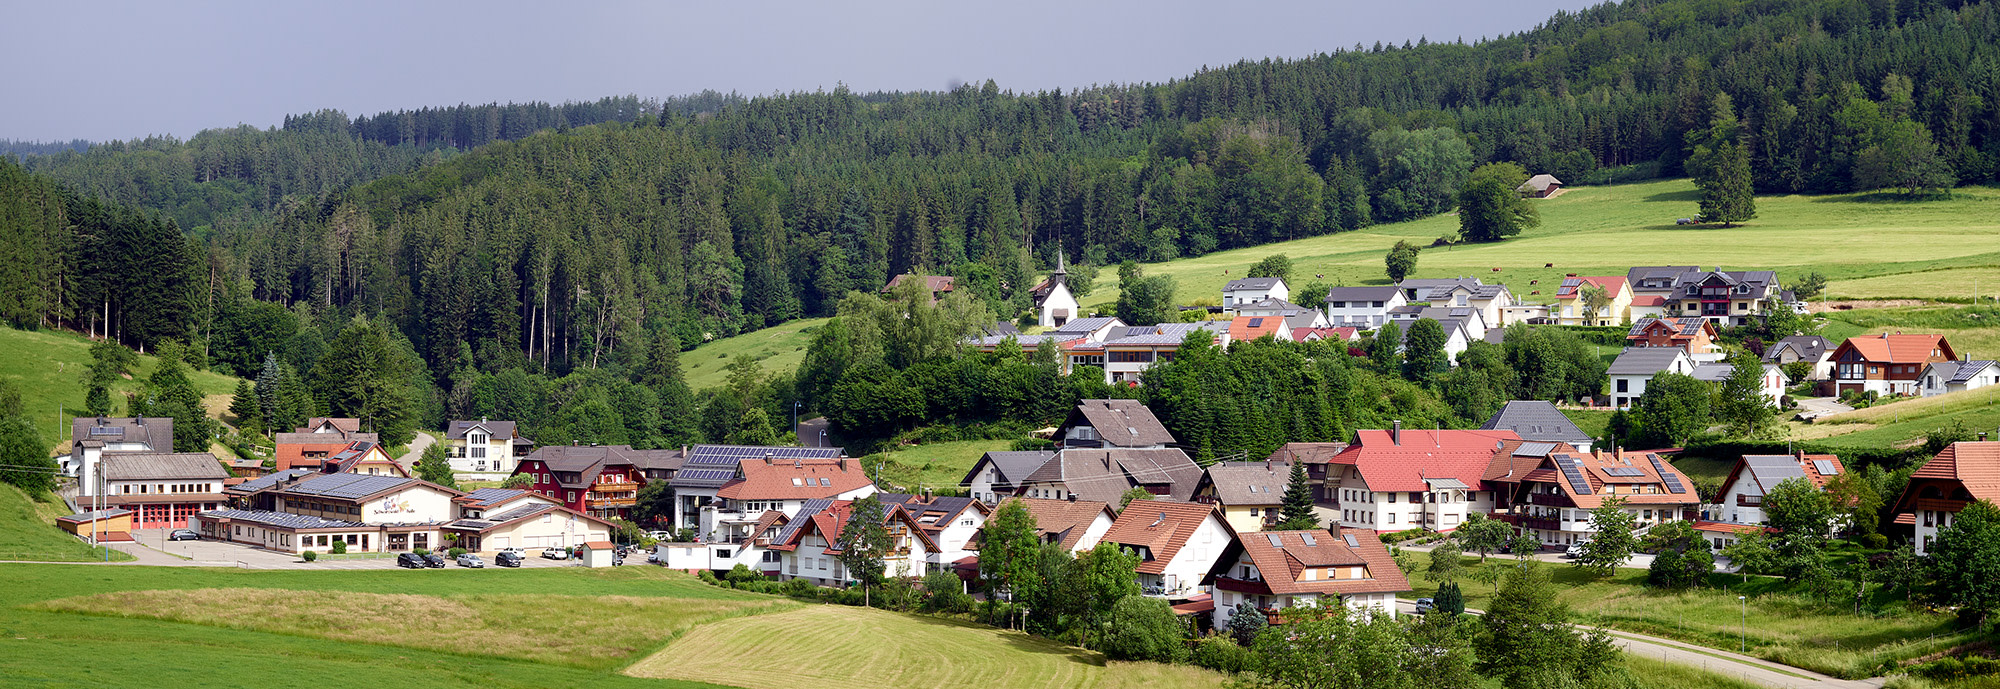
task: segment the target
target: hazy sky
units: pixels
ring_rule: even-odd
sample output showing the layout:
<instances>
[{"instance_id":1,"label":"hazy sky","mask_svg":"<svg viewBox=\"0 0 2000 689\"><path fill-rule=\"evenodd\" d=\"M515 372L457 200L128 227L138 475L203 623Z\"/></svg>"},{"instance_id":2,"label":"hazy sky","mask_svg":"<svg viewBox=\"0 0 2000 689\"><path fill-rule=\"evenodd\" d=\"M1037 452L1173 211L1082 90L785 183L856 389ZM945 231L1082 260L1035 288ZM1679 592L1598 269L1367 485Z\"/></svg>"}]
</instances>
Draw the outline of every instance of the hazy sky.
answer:
<instances>
[{"instance_id":1,"label":"hazy sky","mask_svg":"<svg viewBox=\"0 0 2000 689\"><path fill-rule=\"evenodd\" d=\"M755 95L847 85L856 91L941 89L951 82L995 79L1002 88L1025 91L1176 78L1201 68L1266 57L1295 57L1375 41L1475 39L1528 29L1557 11L1596 4L1582 0L1471 0L1208 2L1177 0L938 2L883 0L862 3L737 0L575 3L553 2L35 2L7 0L0 36L0 137L26 140L109 139L164 133L185 137L207 127L278 124L286 114L336 107L352 115L464 102L593 100L608 95L666 96L712 89Z\"/></svg>"}]
</instances>

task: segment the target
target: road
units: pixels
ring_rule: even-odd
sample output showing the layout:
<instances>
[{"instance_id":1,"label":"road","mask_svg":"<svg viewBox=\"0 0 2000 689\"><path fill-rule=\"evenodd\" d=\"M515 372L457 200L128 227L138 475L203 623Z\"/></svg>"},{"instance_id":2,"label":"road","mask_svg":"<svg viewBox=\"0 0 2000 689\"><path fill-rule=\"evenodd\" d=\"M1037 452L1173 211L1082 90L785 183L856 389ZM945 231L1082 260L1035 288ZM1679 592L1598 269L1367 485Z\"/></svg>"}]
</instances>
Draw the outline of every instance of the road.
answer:
<instances>
[{"instance_id":1,"label":"road","mask_svg":"<svg viewBox=\"0 0 2000 689\"><path fill-rule=\"evenodd\" d=\"M1883 686L1885 679L1846 680L1741 654L1689 644L1668 639L1616 630L1606 629L1620 647L1635 655L1700 668L1712 672L1779 689L1876 689ZM1414 602L1398 599L1398 612L1414 614ZM1480 610L1466 609L1469 614L1482 614Z\"/></svg>"},{"instance_id":2,"label":"road","mask_svg":"<svg viewBox=\"0 0 2000 689\"><path fill-rule=\"evenodd\" d=\"M1853 411L1853 407L1839 402L1838 398L1827 397L1829 398L1796 398L1795 402L1800 407L1800 414L1810 414L1815 417Z\"/></svg>"},{"instance_id":3,"label":"road","mask_svg":"<svg viewBox=\"0 0 2000 689\"><path fill-rule=\"evenodd\" d=\"M405 470L415 475L414 465L421 457L425 449L436 442L435 436L425 432L417 432L413 440L409 443L407 452L395 459Z\"/></svg>"},{"instance_id":4,"label":"road","mask_svg":"<svg viewBox=\"0 0 2000 689\"><path fill-rule=\"evenodd\" d=\"M255 569L338 570L380 570L397 568L394 558L343 560L320 560L308 563L298 556L209 539L192 541L163 541L166 531L158 529L143 529L133 533L136 542L106 543L108 547L133 555L136 560L121 562L41 563L52 564L131 565L185 567L233 567ZM577 561L528 557L521 566L531 568L577 566ZM505 569L492 565L492 556L485 556L489 569Z\"/></svg>"}]
</instances>

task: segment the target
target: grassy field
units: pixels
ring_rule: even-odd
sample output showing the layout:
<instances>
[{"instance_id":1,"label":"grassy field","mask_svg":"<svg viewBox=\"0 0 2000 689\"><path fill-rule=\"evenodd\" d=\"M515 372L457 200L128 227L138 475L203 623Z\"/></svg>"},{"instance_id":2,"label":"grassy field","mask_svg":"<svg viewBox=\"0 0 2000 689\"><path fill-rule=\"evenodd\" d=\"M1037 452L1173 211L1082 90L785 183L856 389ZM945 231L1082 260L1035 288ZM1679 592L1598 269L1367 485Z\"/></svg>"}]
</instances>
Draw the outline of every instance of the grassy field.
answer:
<instances>
[{"instance_id":1,"label":"grassy field","mask_svg":"<svg viewBox=\"0 0 2000 689\"><path fill-rule=\"evenodd\" d=\"M911 491L929 488L949 494L960 489L959 482L985 452L1008 450L1013 444L1008 440L975 440L907 446L894 451L868 457L864 461L870 464L880 461L882 465L878 475L900 490Z\"/></svg>"},{"instance_id":2,"label":"grassy field","mask_svg":"<svg viewBox=\"0 0 2000 689\"><path fill-rule=\"evenodd\" d=\"M830 319L821 318L790 321L780 325L706 343L695 349L681 354L681 363L686 380L692 389L697 390L721 386L728 380L726 368L738 355L748 355L760 362L766 372L792 372L801 362L813 335L808 330L823 324Z\"/></svg>"},{"instance_id":3,"label":"grassy field","mask_svg":"<svg viewBox=\"0 0 2000 689\"><path fill-rule=\"evenodd\" d=\"M1831 297L1862 299L1936 299L1941 298L1976 299L1981 303L1990 303L2000 292L2000 266L1983 266L1967 268L1953 268L1835 281L1829 283L1825 291Z\"/></svg>"},{"instance_id":4,"label":"grassy field","mask_svg":"<svg viewBox=\"0 0 2000 689\"><path fill-rule=\"evenodd\" d=\"M21 388L25 405L46 442L52 447L67 445L69 420L83 407L86 392L83 377L90 361L89 348L92 342L86 338L65 332L49 331L28 331L0 327L0 375ZM215 396L232 394L238 379L205 371L194 371L190 377L203 394L208 396L212 416L216 415ZM122 411L124 403L123 393L136 390L158 363L155 357L141 355L131 378L114 383L111 390L115 408ZM225 408L228 401L225 396L220 403ZM59 405L63 416L57 417Z\"/></svg>"},{"instance_id":5,"label":"grassy field","mask_svg":"<svg viewBox=\"0 0 2000 689\"><path fill-rule=\"evenodd\" d=\"M1008 631L962 622L842 606L811 606L785 612L732 619L701 626L683 635L659 653L632 666L627 673L643 677L673 677L732 684L750 689L789 689L802 686L830 689L872 689L883 686L981 686L996 689L1074 687L1150 687L1156 689L1221 686L1222 675L1195 668L1136 663L1107 663L1099 654ZM809 644L801 641L800 630L826 630Z\"/></svg>"},{"instance_id":6,"label":"grassy field","mask_svg":"<svg viewBox=\"0 0 2000 689\"><path fill-rule=\"evenodd\" d=\"M1579 622L1686 641L1717 649L1736 650L1741 632L1751 655L1836 676L1855 678L1871 676L1884 660L1911 658L1949 648L1976 636L1957 632L1952 617L1912 612L1875 616L1854 616L1789 593L1780 580L1757 577L1744 585L1733 575L1714 574L1708 588L1679 593L1657 591L1644 586L1645 570L1624 568L1601 580L1567 564L1549 565L1561 599L1579 614ZM1494 589L1475 578L1482 568L1506 568L1516 565L1510 557L1495 557L1482 566L1476 556L1464 558L1468 574L1459 580L1469 608L1486 608ZM1437 585L1413 575L1411 597L1432 595ZM1428 553L1417 553L1420 573L1429 563ZM1748 595L1747 607L1739 611L1737 595Z\"/></svg>"},{"instance_id":7,"label":"grassy field","mask_svg":"<svg viewBox=\"0 0 2000 689\"><path fill-rule=\"evenodd\" d=\"M90 546L54 526L54 519L70 512L57 498L49 496L49 502L36 501L14 486L0 483L0 560L28 560L62 562L98 561L105 558L104 551ZM123 561L133 559L130 555L111 549L110 560Z\"/></svg>"},{"instance_id":8,"label":"grassy field","mask_svg":"<svg viewBox=\"0 0 2000 689\"><path fill-rule=\"evenodd\" d=\"M1571 188L1557 198L1537 202L1543 218L1541 226L1501 243L1425 249L1413 277L1474 276L1508 284L1519 300L1551 301L1557 280L1565 273L1592 275L1623 274L1630 266L1668 264L1777 269L1785 280L1815 269L1842 285L1851 280L1949 268L1991 268L2000 265L2000 251L1988 240L2000 227L2000 188L1964 187L1947 200L1916 203L1887 200L1878 195L1791 196L1759 197L1757 220L1735 228L1674 226L1674 219L1693 215L1697 199L1689 180L1668 180L1619 186ZM1302 285L1317 273L1342 284L1386 284L1382 256L1399 239L1427 245L1437 237L1457 234L1457 216L1447 215L1143 266L1148 273L1175 276L1181 300L1218 297L1221 285L1264 256L1283 253L1293 258L1295 283ZM1117 299L1115 275L1083 301L1102 310ZM1911 284L1937 287L1939 292L1900 296L1964 297L1967 291L1954 283L1922 280Z\"/></svg>"}]
</instances>

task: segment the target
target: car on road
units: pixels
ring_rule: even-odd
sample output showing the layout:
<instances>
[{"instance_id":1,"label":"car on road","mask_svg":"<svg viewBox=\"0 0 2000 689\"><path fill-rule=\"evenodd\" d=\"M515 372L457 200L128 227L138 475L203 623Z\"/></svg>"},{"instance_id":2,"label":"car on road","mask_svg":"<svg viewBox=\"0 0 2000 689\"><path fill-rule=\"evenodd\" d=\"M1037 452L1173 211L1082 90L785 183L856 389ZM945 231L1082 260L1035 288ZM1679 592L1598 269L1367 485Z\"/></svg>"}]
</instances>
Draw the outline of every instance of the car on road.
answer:
<instances>
[{"instance_id":1,"label":"car on road","mask_svg":"<svg viewBox=\"0 0 2000 689\"><path fill-rule=\"evenodd\" d=\"M501 548L496 551L496 555L506 553L511 553L518 558L526 557L526 553L523 549L515 547L509 547L507 548Z\"/></svg>"},{"instance_id":2,"label":"car on road","mask_svg":"<svg viewBox=\"0 0 2000 689\"><path fill-rule=\"evenodd\" d=\"M398 554L396 562L398 567L418 569L428 567L425 557L412 552L405 552Z\"/></svg>"},{"instance_id":3,"label":"car on road","mask_svg":"<svg viewBox=\"0 0 2000 689\"><path fill-rule=\"evenodd\" d=\"M658 531L648 531L646 535L657 541L670 542L674 541L674 534L669 531L660 530Z\"/></svg>"},{"instance_id":4,"label":"car on road","mask_svg":"<svg viewBox=\"0 0 2000 689\"><path fill-rule=\"evenodd\" d=\"M545 559L560 560L565 560L569 558L568 552L566 548L546 548L541 552L541 557Z\"/></svg>"},{"instance_id":5,"label":"car on road","mask_svg":"<svg viewBox=\"0 0 2000 689\"><path fill-rule=\"evenodd\" d=\"M196 540L200 540L200 535L196 532L190 529L178 529L171 531L168 537L170 541Z\"/></svg>"},{"instance_id":6,"label":"car on road","mask_svg":"<svg viewBox=\"0 0 2000 689\"><path fill-rule=\"evenodd\" d=\"M1585 548L1583 543L1577 543L1569 546L1565 551L1563 557L1572 559L1582 557L1585 553Z\"/></svg>"},{"instance_id":7,"label":"car on road","mask_svg":"<svg viewBox=\"0 0 2000 689\"><path fill-rule=\"evenodd\" d=\"M432 568L444 568L446 565L444 558L436 553L428 553L421 556L424 560L427 567Z\"/></svg>"},{"instance_id":8,"label":"car on road","mask_svg":"<svg viewBox=\"0 0 2000 689\"><path fill-rule=\"evenodd\" d=\"M1427 597L1417 599L1414 606L1416 614L1426 614L1435 608L1435 599Z\"/></svg>"},{"instance_id":9,"label":"car on road","mask_svg":"<svg viewBox=\"0 0 2000 689\"><path fill-rule=\"evenodd\" d=\"M485 568L485 563L478 555L471 553L465 553L456 557L455 560L458 566L470 568Z\"/></svg>"},{"instance_id":10,"label":"car on road","mask_svg":"<svg viewBox=\"0 0 2000 689\"><path fill-rule=\"evenodd\" d=\"M517 552L501 551L495 555L494 565L505 567L522 567L523 557Z\"/></svg>"}]
</instances>

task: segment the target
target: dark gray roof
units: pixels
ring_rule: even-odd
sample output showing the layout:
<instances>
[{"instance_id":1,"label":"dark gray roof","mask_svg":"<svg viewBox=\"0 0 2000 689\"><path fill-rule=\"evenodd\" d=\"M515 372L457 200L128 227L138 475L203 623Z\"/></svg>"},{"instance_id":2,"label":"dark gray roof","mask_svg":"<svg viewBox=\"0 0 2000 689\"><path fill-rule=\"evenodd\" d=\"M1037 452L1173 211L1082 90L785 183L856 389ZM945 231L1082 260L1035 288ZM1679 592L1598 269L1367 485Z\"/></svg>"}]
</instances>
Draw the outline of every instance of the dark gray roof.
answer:
<instances>
[{"instance_id":1,"label":"dark gray roof","mask_svg":"<svg viewBox=\"0 0 2000 689\"><path fill-rule=\"evenodd\" d=\"M1282 299L1266 298L1255 302L1244 304L1238 304L1236 308L1239 312L1245 310L1272 310L1277 311L1286 316L1302 313L1314 313L1315 309L1290 302Z\"/></svg>"},{"instance_id":2,"label":"dark gray roof","mask_svg":"<svg viewBox=\"0 0 2000 689\"><path fill-rule=\"evenodd\" d=\"M459 440L464 439L467 433L474 427L484 427L492 436L504 439L511 439L517 436L517 424L513 421L483 420L474 421L470 420L451 420L448 425L446 436L448 440Z\"/></svg>"},{"instance_id":3,"label":"dark gray roof","mask_svg":"<svg viewBox=\"0 0 2000 689\"><path fill-rule=\"evenodd\" d=\"M1504 407L1480 427L1486 430L1512 430L1525 441L1560 442L1588 448L1592 439L1549 402L1537 400L1517 400L1507 402Z\"/></svg>"},{"instance_id":4,"label":"dark gray roof","mask_svg":"<svg viewBox=\"0 0 2000 689\"><path fill-rule=\"evenodd\" d=\"M1993 360L1967 360L1952 362L1936 362L1930 365L1932 374L1944 379L1945 384L1964 384L1986 369L1995 365Z\"/></svg>"},{"instance_id":5,"label":"dark gray roof","mask_svg":"<svg viewBox=\"0 0 2000 689\"><path fill-rule=\"evenodd\" d=\"M420 483L417 479L380 475L350 474L324 474L306 478L283 491L290 494L354 500L361 499L387 491L414 485Z\"/></svg>"},{"instance_id":6,"label":"dark gray roof","mask_svg":"<svg viewBox=\"0 0 2000 689\"><path fill-rule=\"evenodd\" d=\"M1679 347L1667 347L1645 348L1634 347L1625 349L1613 362L1607 370L1607 375L1651 375L1665 370L1678 358L1687 356L1684 350Z\"/></svg>"},{"instance_id":7,"label":"dark gray roof","mask_svg":"<svg viewBox=\"0 0 2000 689\"><path fill-rule=\"evenodd\" d=\"M981 461L991 463L994 467L1000 479L997 483L1012 485L1019 483L1054 456L1054 451L992 451L982 456ZM960 483L968 486L980 466L977 461L974 466Z\"/></svg>"},{"instance_id":8,"label":"dark gray roof","mask_svg":"<svg viewBox=\"0 0 2000 689\"><path fill-rule=\"evenodd\" d=\"M102 459L104 479L108 481L217 479L227 478L230 474L210 453L106 453Z\"/></svg>"},{"instance_id":9,"label":"dark gray roof","mask_svg":"<svg viewBox=\"0 0 2000 689\"><path fill-rule=\"evenodd\" d=\"M482 518L486 521L501 524L525 518L548 511L556 509L555 505L544 503L536 503L515 508L496 515L487 515Z\"/></svg>"},{"instance_id":10,"label":"dark gray roof","mask_svg":"<svg viewBox=\"0 0 2000 689\"><path fill-rule=\"evenodd\" d=\"M691 447L671 482L675 488L718 488L736 477L742 459L761 459L769 456L776 460L805 459L832 459L844 456L843 448L829 447L751 446L728 445L696 445Z\"/></svg>"},{"instance_id":11,"label":"dark gray roof","mask_svg":"<svg viewBox=\"0 0 2000 689\"><path fill-rule=\"evenodd\" d=\"M1153 326L1132 326L1122 329L1123 333L1114 333L1117 337L1107 338L1107 345L1180 345L1190 333L1199 330L1221 333L1228 333L1230 321L1203 321L1192 323L1164 323Z\"/></svg>"},{"instance_id":12,"label":"dark gray roof","mask_svg":"<svg viewBox=\"0 0 2000 689\"><path fill-rule=\"evenodd\" d=\"M1071 427L1087 425L1096 429L1097 436L1109 447L1147 447L1165 445L1175 442L1175 438L1146 406L1137 400L1121 399L1096 399L1092 400L1079 400L1078 406L1058 431L1058 438L1063 438Z\"/></svg>"},{"instance_id":13,"label":"dark gray roof","mask_svg":"<svg viewBox=\"0 0 2000 689\"><path fill-rule=\"evenodd\" d=\"M316 469L306 468L299 468L273 472L227 488L231 492L251 493L272 488L284 482L308 475L321 473Z\"/></svg>"},{"instance_id":14,"label":"dark gray roof","mask_svg":"<svg viewBox=\"0 0 2000 689\"><path fill-rule=\"evenodd\" d=\"M1787 348L1797 351L1800 358L1807 361L1816 362L1832 347L1827 339L1821 336L1799 336L1795 335L1783 338L1769 345L1765 351L1765 359L1775 361L1782 350Z\"/></svg>"},{"instance_id":15,"label":"dark gray roof","mask_svg":"<svg viewBox=\"0 0 2000 689\"><path fill-rule=\"evenodd\" d=\"M203 512L200 516L227 519L234 521L249 522L274 527L292 529L363 528L370 528L366 523L324 519L319 517L263 510L248 510L226 509Z\"/></svg>"},{"instance_id":16,"label":"dark gray roof","mask_svg":"<svg viewBox=\"0 0 2000 689\"><path fill-rule=\"evenodd\" d=\"M1723 362L1708 362L1696 364L1690 375L1698 380L1710 382L1721 382L1727 379L1733 371L1733 366Z\"/></svg>"},{"instance_id":17,"label":"dark gray roof","mask_svg":"<svg viewBox=\"0 0 2000 689\"><path fill-rule=\"evenodd\" d=\"M1211 486L1218 501L1227 506L1282 504L1283 495L1289 484L1290 466L1288 462L1257 462L1221 462L1207 467L1199 485Z\"/></svg>"},{"instance_id":18,"label":"dark gray roof","mask_svg":"<svg viewBox=\"0 0 2000 689\"><path fill-rule=\"evenodd\" d=\"M109 442L141 442L154 451L172 452L173 419L163 417L132 418L108 417L77 417L72 419L72 442L94 441Z\"/></svg>"},{"instance_id":19,"label":"dark gray roof","mask_svg":"<svg viewBox=\"0 0 2000 689\"><path fill-rule=\"evenodd\" d=\"M506 502L520 496L528 494L528 491L516 489L494 488L480 488L462 498L470 504L481 505L488 505Z\"/></svg>"},{"instance_id":20,"label":"dark gray roof","mask_svg":"<svg viewBox=\"0 0 2000 689\"><path fill-rule=\"evenodd\" d=\"M1643 280L1651 279L1668 281L1665 286L1642 288L1646 291L1652 291L1656 292L1670 290L1680 275L1684 273L1699 271L1697 266L1640 266L1629 268L1627 275L1627 281L1633 289L1642 289L1640 285Z\"/></svg>"},{"instance_id":21,"label":"dark gray roof","mask_svg":"<svg viewBox=\"0 0 2000 689\"><path fill-rule=\"evenodd\" d=\"M1765 491L1771 490L1784 480L1792 478L1809 479L1802 466L1798 457L1787 455L1744 455L1743 461L1746 468L1760 487Z\"/></svg>"},{"instance_id":22,"label":"dark gray roof","mask_svg":"<svg viewBox=\"0 0 2000 689\"><path fill-rule=\"evenodd\" d=\"M1114 317L1092 317L1070 320L1052 332L1073 333L1080 334L1090 332L1106 326L1122 322Z\"/></svg>"},{"instance_id":23,"label":"dark gray roof","mask_svg":"<svg viewBox=\"0 0 2000 689\"><path fill-rule=\"evenodd\" d=\"M1204 471L1177 448L1153 449L1120 449L1066 448L1028 477L1027 482L1060 482L1080 500L1116 503L1126 490L1148 484L1168 486L1169 492L1164 498L1177 501L1189 501Z\"/></svg>"},{"instance_id":24,"label":"dark gray roof","mask_svg":"<svg viewBox=\"0 0 2000 689\"><path fill-rule=\"evenodd\" d=\"M1393 299L1402 292L1397 286L1380 286L1378 287L1335 287L1330 289L1324 297L1324 301L1339 301L1343 302L1358 301L1388 301Z\"/></svg>"},{"instance_id":25,"label":"dark gray roof","mask_svg":"<svg viewBox=\"0 0 2000 689\"><path fill-rule=\"evenodd\" d=\"M1226 292L1242 289L1268 289L1282 282L1281 278L1273 277L1260 277L1256 278L1243 278L1229 281L1222 290Z\"/></svg>"},{"instance_id":26,"label":"dark gray roof","mask_svg":"<svg viewBox=\"0 0 2000 689\"><path fill-rule=\"evenodd\" d=\"M1441 279L1406 279L1397 285L1416 301L1426 301L1441 297L1458 288L1465 288L1475 299L1490 299L1508 291L1505 285L1483 283L1479 278L1471 277Z\"/></svg>"}]
</instances>

